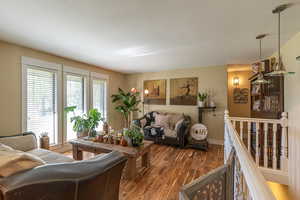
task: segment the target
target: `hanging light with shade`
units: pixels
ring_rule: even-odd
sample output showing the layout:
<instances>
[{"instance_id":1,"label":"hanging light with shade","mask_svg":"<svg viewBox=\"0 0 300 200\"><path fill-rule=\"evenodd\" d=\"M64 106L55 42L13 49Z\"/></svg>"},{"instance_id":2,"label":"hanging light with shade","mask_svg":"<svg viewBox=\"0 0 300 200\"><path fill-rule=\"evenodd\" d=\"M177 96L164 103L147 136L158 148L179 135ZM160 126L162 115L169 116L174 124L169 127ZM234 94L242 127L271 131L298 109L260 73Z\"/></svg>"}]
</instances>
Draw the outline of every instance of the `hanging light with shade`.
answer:
<instances>
[{"instance_id":1,"label":"hanging light with shade","mask_svg":"<svg viewBox=\"0 0 300 200\"><path fill-rule=\"evenodd\" d=\"M276 63L275 70L271 72L266 74L266 76L282 76L291 74L295 74L295 72L290 72L286 71L286 70L283 64L281 56L281 43L280 45L281 39L281 12L282 12L293 5L294 4L290 3L288 4L284 4L277 7L271 12L274 14L278 14L278 62Z\"/></svg>"},{"instance_id":2,"label":"hanging light with shade","mask_svg":"<svg viewBox=\"0 0 300 200\"><path fill-rule=\"evenodd\" d=\"M262 74L260 67L259 69L258 76L256 80L251 83L255 85L258 84L269 84L270 82L264 78L263 72ZM259 53L259 56L260 60L262 60L262 39L268 35L269 34L261 34L259 35L255 38L259 40L260 55Z\"/></svg>"}]
</instances>

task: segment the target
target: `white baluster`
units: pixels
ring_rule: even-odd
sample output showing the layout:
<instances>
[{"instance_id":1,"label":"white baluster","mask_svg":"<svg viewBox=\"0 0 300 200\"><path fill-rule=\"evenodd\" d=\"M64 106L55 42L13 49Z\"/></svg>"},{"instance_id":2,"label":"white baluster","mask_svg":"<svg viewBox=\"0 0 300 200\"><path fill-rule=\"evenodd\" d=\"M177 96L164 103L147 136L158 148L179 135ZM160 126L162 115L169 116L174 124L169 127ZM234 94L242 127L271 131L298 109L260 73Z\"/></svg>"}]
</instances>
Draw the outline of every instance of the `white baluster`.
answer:
<instances>
[{"instance_id":1,"label":"white baluster","mask_svg":"<svg viewBox=\"0 0 300 200\"><path fill-rule=\"evenodd\" d=\"M277 123L273 124L273 169L277 169L277 124L275 124Z\"/></svg>"},{"instance_id":2,"label":"white baluster","mask_svg":"<svg viewBox=\"0 0 300 200\"><path fill-rule=\"evenodd\" d=\"M288 143L287 132L288 122L287 113L283 111L281 121L282 121L281 126L282 124L282 130L281 147L281 170L286 171L287 171L288 163Z\"/></svg>"},{"instance_id":3,"label":"white baluster","mask_svg":"<svg viewBox=\"0 0 300 200\"><path fill-rule=\"evenodd\" d=\"M247 137L248 143L248 152L251 152L251 122L248 121L247 123L248 127L248 131L247 129L248 133L248 139Z\"/></svg>"},{"instance_id":4,"label":"white baluster","mask_svg":"<svg viewBox=\"0 0 300 200\"><path fill-rule=\"evenodd\" d=\"M225 157L224 162L224 164L226 164L231 148L229 140L228 131L226 124L226 122L229 118L229 111L227 110L225 110L224 115L225 126L224 129L224 159Z\"/></svg>"},{"instance_id":5,"label":"white baluster","mask_svg":"<svg viewBox=\"0 0 300 200\"><path fill-rule=\"evenodd\" d=\"M236 122L237 121L233 120L233 128L236 129Z\"/></svg>"},{"instance_id":6,"label":"white baluster","mask_svg":"<svg viewBox=\"0 0 300 200\"><path fill-rule=\"evenodd\" d=\"M259 130L260 132L259 128L260 130L259 123L260 122L256 122L256 147L255 160L257 165L259 166L259 152L260 154L259 149Z\"/></svg>"},{"instance_id":7,"label":"white baluster","mask_svg":"<svg viewBox=\"0 0 300 200\"><path fill-rule=\"evenodd\" d=\"M240 137L243 143L243 121L240 121Z\"/></svg>"},{"instance_id":8,"label":"white baluster","mask_svg":"<svg viewBox=\"0 0 300 200\"><path fill-rule=\"evenodd\" d=\"M264 123L264 167L268 167L268 153L267 155L268 145L267 147L268 143L268 123Z\"/></svg>"}]
</instances>

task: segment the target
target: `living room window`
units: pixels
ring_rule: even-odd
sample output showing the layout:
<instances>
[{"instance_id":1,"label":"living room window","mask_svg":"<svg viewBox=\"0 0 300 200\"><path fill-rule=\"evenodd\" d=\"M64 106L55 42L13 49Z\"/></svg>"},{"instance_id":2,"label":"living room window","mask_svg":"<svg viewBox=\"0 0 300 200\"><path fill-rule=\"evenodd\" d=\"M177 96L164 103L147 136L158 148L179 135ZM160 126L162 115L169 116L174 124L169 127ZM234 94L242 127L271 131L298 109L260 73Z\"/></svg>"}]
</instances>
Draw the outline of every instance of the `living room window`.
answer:
<instances>
[{"instance_id":1,"label":"living room window","mask_svg":"<svg viewBox=\"0 0 300 200\"><path fill-rule=\"evenodd\" d=\"M107 119L107 80L105 79L98 78L92 77L92 85L91 83L92 91L92 107L98 109L99 112L101 112L102 116L106 121ZM102 129L103 124L101 122L99 126L97 129L97 131L103 130Z\"/></svg>"},{"instance_id":2,"label":"living room window","mask_svg":"<svg viewBox=\"0 0 300 200\"><path fill-rule=\"evenodd\" d=\"M50 144L54 145L59 142L58 131L59 124L58 119L58 87L59 65L48 63L35 62L34 60L26 59L22 59L23 67L23 102L22 100L23 108L23 131L30 131L34 132L38 137L42 132L47 132L49 136L50 140Z\"/></svg>"},{"instance_id":3,"label":"living room window","mask_svg":"<svg viewBox=\"0 0 300 200\"><path fill-rule=\"evenodd\" d=\"M76 106L75 115L80 115L87 112L91 108L97 108L105 119L106 121L108 118L107 110L108 84L108 76L89 71L54 63L47 62L27 57L22 57L22 131L33 131L38 137L42 132L47 132L50 138L51 145L61 144L66 142L69 140L76 138L76 133L74 133L72 128L73 126L70 120L74 113L64 114L64 107L69 106ZM99 131L103 128L101 123L97 130Z\"/></svg>"},{"instance_id":4,"label":"living room window","mask_svg":"<svg viewBox=\"0 0 300 200\"><path fill-rule=\"evenodd\" d=\"M65 107L70 106L76 106L75 112L73 113L69 113L64 117L66 117L64 123L64 141L68 141L72 139L76 138L76 134L73 130L73 123L71 123L71 117L75 115L81 115L84 113L86 113L89 107L88 102L88 87L89 71L83 70L77 68L66 66L63 67L64 73L64 105Z\"/></svg>"}]
</instances>

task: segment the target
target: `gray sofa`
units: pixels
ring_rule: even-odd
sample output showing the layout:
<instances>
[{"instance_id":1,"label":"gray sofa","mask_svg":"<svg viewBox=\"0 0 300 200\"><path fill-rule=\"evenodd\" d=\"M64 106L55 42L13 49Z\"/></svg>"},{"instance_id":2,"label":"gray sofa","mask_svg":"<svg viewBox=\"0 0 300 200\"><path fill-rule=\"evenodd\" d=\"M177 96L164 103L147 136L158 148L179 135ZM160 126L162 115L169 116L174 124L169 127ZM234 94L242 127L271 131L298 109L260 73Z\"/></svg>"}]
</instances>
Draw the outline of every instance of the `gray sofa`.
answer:
<instances>
[{"instance_id":1,"label":"gray sofa","mask_svg":"<svg viewBox=\"0 0 300 200\"><path fill-rule=\"evenodd\" d=\"M61 154L46 150L37 148L37 141L35 135L32 133L24 133L14 136L0 137L0 143L4 144L18 150L32 154L42 159L46 164L38 167L6 177L0 179L0 200L39 200L43 199L52 200L105 200L103 199L116 200L119 198L119 187L122 171L125 165L127 159L121 154L117 152L112 152L104 155L100 155L85 161L75 161L68 157Z\"/></svg>"}]
</instances>

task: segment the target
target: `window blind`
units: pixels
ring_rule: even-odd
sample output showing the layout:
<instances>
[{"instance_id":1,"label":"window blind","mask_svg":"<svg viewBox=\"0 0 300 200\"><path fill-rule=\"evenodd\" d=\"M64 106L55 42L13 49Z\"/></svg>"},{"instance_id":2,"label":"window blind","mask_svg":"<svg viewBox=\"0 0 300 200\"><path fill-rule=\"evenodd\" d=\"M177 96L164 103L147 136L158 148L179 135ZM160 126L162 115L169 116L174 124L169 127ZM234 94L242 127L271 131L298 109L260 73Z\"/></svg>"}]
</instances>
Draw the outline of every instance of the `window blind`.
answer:
<instances>
[{"instance_id":1,"label":"window blind","mask_svg":"<svg viewBox=\"0 0 300 200\"><path fill-rule=\"evenodd\" d=\"M50 139L50 144L55 144L57 135L57 115L56 117L57 105L56 100L57 92L56 73L54 72L44 70L29 68L27 70L27 97L26 101L27 105L27 130L34 132L38 136L43 132L48 132Z\"/></svg>"},{"instance_id":2,"label":"window blind","mask_svg":"<svg viewBox=\"0 0 300 200\"><path fill-rule=\"evenodd\" d=\"M67 96L66 94L67 102L67 106L76 106L75 115L82 115L84 112L84 103L85 105L84 98L84 77L80 76L72 75L67 75L66 78L66 84ZM70 140L76 138L76 134L73 130L73 123L70 122L72 116L73 118L74 114L75 113L69 113L67 117L67 140Z\"/></svg>"},{"instance_id":3,"label":"window blind","mask_svg":"<svg viewBox=\"0 0 300 200\"><path fill-rule=\"evenodd\" d=\"M107 119L106 99L106 82L105 80L97 79L93 79L92 83L93 91L93 108L96 108L101 114L101 116L105 118L105 120ZM97 129L98 131L103 129L102 128L103 124L101 123L100 123L98 128Z\"/></svg>"}]
</instances>

